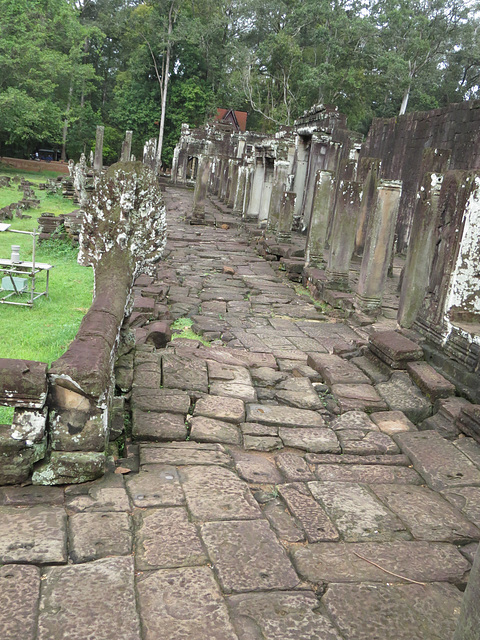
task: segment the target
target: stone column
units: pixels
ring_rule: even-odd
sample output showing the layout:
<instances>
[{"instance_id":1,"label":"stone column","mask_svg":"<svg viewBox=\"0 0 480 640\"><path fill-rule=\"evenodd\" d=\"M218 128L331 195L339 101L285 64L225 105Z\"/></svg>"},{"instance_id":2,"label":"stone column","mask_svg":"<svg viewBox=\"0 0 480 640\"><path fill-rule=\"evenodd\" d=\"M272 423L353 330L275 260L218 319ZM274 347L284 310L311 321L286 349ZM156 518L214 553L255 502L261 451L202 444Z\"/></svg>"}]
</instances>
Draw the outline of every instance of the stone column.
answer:
<instances>
[{"instance_id":1,"label":"stone column","mask_svg":"<svg viewBox=\"0 0 480 640\"><path fill-rule=\"evenodd\" d=\"M390 262L390 253L392 249L396 221L402 189L402 180L380 180L379 183L375 210L371 212L368 225L367 235L361 267L358 288L355 298L355 307L362 311L377 313L381 305L387 272Z\"/></svg>"},{"instance_id":2,"label":"stone column","mask_svg":"<svg viewBox=\"0 0 480 640\"><path fill-rule=\"evenodd\" d=\"M363 255L367 230L369 213L375 209L375 201L377 194L377 186L379 173L381 164L380 160L373 158L363 158L360 163L360 173L365 175L363 182L363 189L362 200L359 213L355 243L355 255L359 256ZM363 175L359 178L362 182Z\"/></svg>"},{"instance_id":3,"label":"stone column","mask_svg":"<svg viewBox=\"0 0 480 640\"><path fill-rule=\"evenodd\" d=\"M290 165L289 160L276 160L275 165L270 201L267 224L267 229L272 232L276 232L278 228L278 224L282 199L287 188Z\"/></svg>"},{"instance_id":4,"label":"stone column","mask_svg":"<svg viewBox=\"0 0 480 640\"><path fill-rule=\"evenodd\" d=\"M274 173L274 161L270 158L265 158L264 182L261 197L261 201L259 209L259 226L266 227L268 218L272 193Z\"/></svg>"},{"instance_id":5,"label":"stone column","mask_svg":"<svg viewBox=\"0 0 480 640\"><path fill-rule=\"evenodd\" d=\"M330 241L330 248L326 272L327 280L327 288L345 291L349 291L349 271L351 258L353 254L358 215L360 207L362 186L360 182L345 180L339 184L336 205L332 225L332 231Z\"/></svg>"},{"instance_id":6,"label":"stone column","mask_svg":"<svg viewBox=\"0 0 480 640\"><path fill-rule=\"evenodd\" d=\"M233 214L242 216L243 210L245 197L245 193L247 178L247 167L241 164L238 168L238 174L234 197L233 210Z\"/></svg>"},{"instance_id":7,"label":"stone column","mask_svg":"<svg viewBox=\"0 0 480 640\"><path fill-rule=\"evenodd\" d=\"M124 162L128 162L130 161L132 141L133 131L126 131L125 139L123 143L122 142L122 147L120 161Z\"/></svg>"},{"instance_id":8,"label":"stone column","mask_svg":"<svg viewBox=\"0 0 480 640\"><path fill-rule=\"evenodd\" d=\"M94 171L101 172L103 167L103 148L104 130L104 126L97 126L96 129L95 155L94 160Z\"/></svg>"},{"instance_id":9,"label":"stone column","mask_svg":"<svg viewBox=\"0 0 480 640\"><path fill-rule=\"evenodd\" d=\"M203 220L205 217L205 209L207 198L207 192L210 175L211 158L209 154L205 154L199 159L199 163L195 187L193 205L192 217L198 220Z\"/></svg>"},{"instance_id":10,"label":"stone column","mask_svg":"<svg viewBox=\"0 0 480 640\"><path fill-rule=\"evenodd\" d=\"M441 186L443 178L440 174L428 173L425 177L420 191L414 216L410 243L408 248L402 283L397 321L403 327L411 327L421 306L427 287L437 239L438 209Z\"/></svg>"},{"instance_id":11,"label":"stone column","mask_svg":"<svg viewBox=\"0 0 480 640\"><path fill-rule=\"evenodd\" d=\"M231 162L231 178L228 193L227 206L233 209L234 208L237 189L238 180L239 176L239 160L234 158Z\"/></svg>"},{"instance_id":12,"label":"stone column","mask_svg":"<svg viewBox=\"0 0 480 640\"><path fill-rule=\"evenodd\" d=\"M264 179L264 168L263 157L257 157L256 159L252 183L249 196L249 201L246 216L248 220L257 220L259 215L262 194Z\"/></svg>"},{"instance_id":13,"label":"stone column","mask_svg":"<svg viewBox=\"0 0 480 640\"><path fill-rule=\"evenodd\" d=\"M317 173L314 198L313 202L312 213L308 230L306 246L306 266L318 266L322 264L324 260L324 251L330 214L334 201L335 191L334 174L329 171L324 171L320 170Z\"/></svg>"},{"instance_id":14,"label":"stone column","mask_svg":"<svg viewBox=\"0 0 480 640\"><path fill-rule=\"evenodd\" d=\"M300 220L302 213L303 200L308 167L309 149L309 144L310 140L299 136L297 144L297 152L295 176L293 190L297 196L295 206L294 219Z\"/></svg>"},{"instance_id":15,"label":"stone column","mask_svg":"<svg viewBox=\"0 0 480 640\"><path fill-rule=\"evenodd\" d=\"M278 231L276 237L277 243L290 243L291 241L292 229L296 198L296 194L293 192L285 192L282 197L280 208L280 212L278 224Z\"/></svg>"},{"instance_id":16,"label":"stone column","mask_svg":"<svg viewBox=\"0 0 480 640\"><path fill-rule=\"evenodd\" d=\"M226 202L227 198L227 192L229 180L231 160L228 158L224 158L223 163L222 171L221 182L218 195L221 202Z\"/></svg>"}]
</instances>

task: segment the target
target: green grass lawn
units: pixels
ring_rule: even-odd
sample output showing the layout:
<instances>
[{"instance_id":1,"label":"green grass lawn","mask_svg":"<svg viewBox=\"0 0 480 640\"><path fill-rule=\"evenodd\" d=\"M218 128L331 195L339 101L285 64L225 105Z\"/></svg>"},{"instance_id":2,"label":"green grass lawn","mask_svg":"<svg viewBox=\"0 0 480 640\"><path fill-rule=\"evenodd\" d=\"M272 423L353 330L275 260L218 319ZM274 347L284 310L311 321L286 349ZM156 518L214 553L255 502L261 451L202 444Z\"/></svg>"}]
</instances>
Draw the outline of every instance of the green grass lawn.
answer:
<instances>
[{"instance_id":1,"label":"green grass lawn","mask_svg":"<svg viewBox=\"0 0 480 640\"><path fill-rule=\"evenodd\" d=\"M0 357L28 359L50 363L57 359L66 349L77 333L81 320L91 305L93 286L93 270L77 264L76 260L78 251L65 242L55 241L49 241L37 244L36 261L55 265L50 272L49 298L42 297L35 301L33 308L0 304ZM38 217L46 211L57 215L70 212L76 208L72 201L65 199L60 195L51 195L36 189L36 197L41 200L40 208L24 211L33 218L8 221L13 229L31 231L38 226ZM3 232L0 235L0 258L10 258L12 245L20 245L20 260L30 261L32 254L32 236ZM0 208L8 204L21 200L23 194L15 184L14 188L0 188ZM46 177L56 177L54 172L32 173L0 169L0 175L22 175L34 183L45 181ZM43 291L45 287L45 272L37 277L37 291Z\"/></svg>"}]
</instances>

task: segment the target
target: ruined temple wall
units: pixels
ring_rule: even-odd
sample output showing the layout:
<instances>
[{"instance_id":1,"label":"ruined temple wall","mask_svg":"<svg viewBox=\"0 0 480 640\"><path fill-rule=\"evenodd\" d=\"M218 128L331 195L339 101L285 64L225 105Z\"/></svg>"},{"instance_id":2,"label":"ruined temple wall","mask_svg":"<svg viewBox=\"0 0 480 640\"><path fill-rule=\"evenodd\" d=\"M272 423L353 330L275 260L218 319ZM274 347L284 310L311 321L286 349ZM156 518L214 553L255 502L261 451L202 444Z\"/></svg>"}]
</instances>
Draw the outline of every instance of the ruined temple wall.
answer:
<instances>
[{"instance_id":1,"label":"ruined temple wall","mask_svg":"<svg viewBox=\"0 0 480 640\"><path fill-rule=\"evenodd\" d=\"M413 112L406 115L388 119L374 119L366 140L361 149L360 157L381 159L381 178L402 180L403 188L396 230L397 240L397 251L404 253L408 245L411 229L411 224L416 202L416 196L425 173L435 171L443 172L449 169L466 170L480 168L480 101L470 101L427 112ZM434 151L442 150L441 159Z\"/></svg>"}]
</instances>

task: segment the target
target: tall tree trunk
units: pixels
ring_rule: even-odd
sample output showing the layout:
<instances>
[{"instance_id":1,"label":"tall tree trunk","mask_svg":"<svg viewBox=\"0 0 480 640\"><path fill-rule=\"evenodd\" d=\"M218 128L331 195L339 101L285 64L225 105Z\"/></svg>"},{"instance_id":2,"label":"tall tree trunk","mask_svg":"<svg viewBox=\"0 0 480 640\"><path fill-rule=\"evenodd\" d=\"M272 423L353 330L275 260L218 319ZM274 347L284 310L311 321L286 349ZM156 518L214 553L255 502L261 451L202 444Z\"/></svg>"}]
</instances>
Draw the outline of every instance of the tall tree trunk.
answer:
<instances>
[{"instance_id":1,"label":"tall tree trunk","mask_svg":"<svg viewBox=\"0 0 480 640\"><path fill-rule=\"evenodd\" d=\"M70 85L67 104L65 112L65 116L62 134L62 142L61 161L66 161L66 145L68 125L68 116L71 106L71 102L73 91L73 84L71 83Z\"/></svg>"},{"instance_id":2,"label":"tall tree trunk","mask_svg":"<svg viewBox=\"0 0 480 640\"><path fill-rule=\"evenodd\" d=\"M410 91L411 89L411 81L408 86L405 90L402 101L399 113L399 115L401 115L405 114L408 103Z\"/></svg>"},{"instance_id":3,"label":"tall tree trunk","mask_svg":"<svg viewBox=\"0 0 480 640\"><path fill-rule=\"evenodd\" d=\"M170 38L173 30L174 18L173 14L174 10L175 0L172 0L170 7L169 14L168 31L165 61L163 68L163 74L161 88L161 113L156 161L156 171L159 172L163 161L161 160L164 135L165 117L167 98L171 50L171 42Z\"/></svg>"},{"instance_id":4,"label":"tall tree trunk","mask_svg":"<svg viewBox=\"0 0 480 640\"><path fill-rule=\"evenodd\" d=\"M82 84L80 101L80 105L83 109L84 105L85 95L85 80L84 77L82 80ZM85 38L84 47L84 56L83 54L84 63L88 53L89 47L89 41L88 37Z\"/></svg>"}]
</instances>

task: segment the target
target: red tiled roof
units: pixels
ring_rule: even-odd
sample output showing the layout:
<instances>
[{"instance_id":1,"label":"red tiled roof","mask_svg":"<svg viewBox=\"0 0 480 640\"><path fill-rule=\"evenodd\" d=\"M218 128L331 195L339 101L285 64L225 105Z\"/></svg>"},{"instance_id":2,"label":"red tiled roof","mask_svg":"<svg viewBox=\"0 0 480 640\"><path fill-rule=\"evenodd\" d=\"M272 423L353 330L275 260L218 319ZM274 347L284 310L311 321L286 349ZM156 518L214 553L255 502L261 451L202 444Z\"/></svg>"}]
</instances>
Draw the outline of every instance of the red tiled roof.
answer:
<instances>
[{"instance_id":1,"label":"red tiled roof","mask_svg":"<svg viewBox=\"0 0 480 640\"><path fill-rule=\"evenodd\" d=\"M247 112L239 111L235 111L231 109L217 108L217 114L215 118L216 121L220 121L224 119L229 120L234 124L238 124L238 127L241 132L246 132Z\"/></svg>"}]
</instances>

